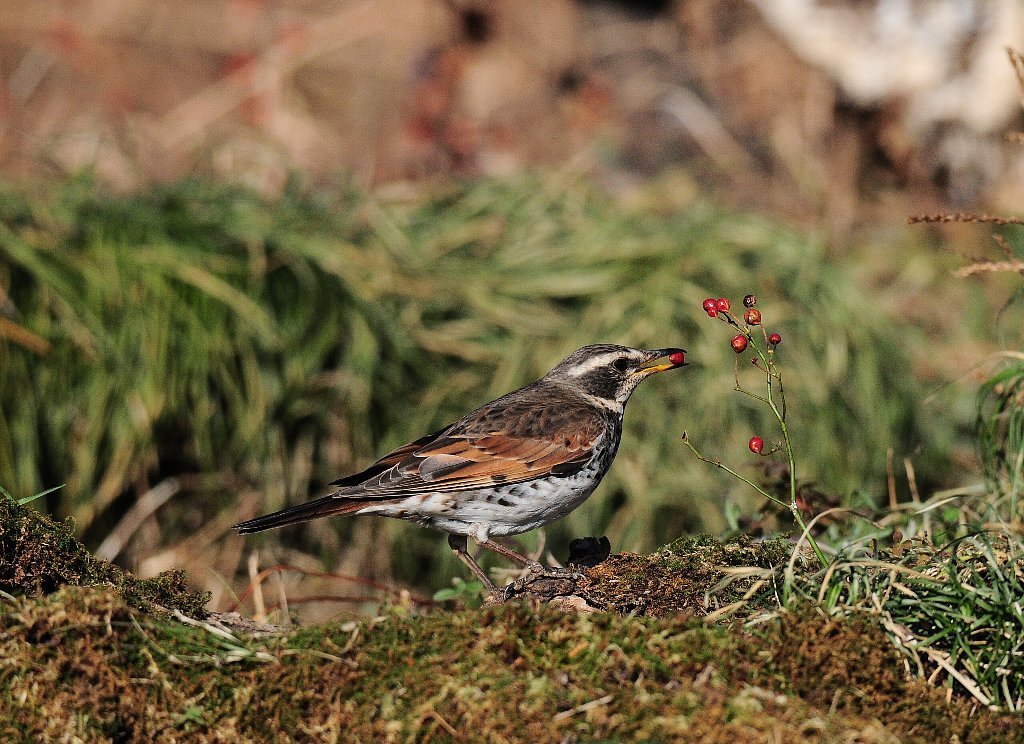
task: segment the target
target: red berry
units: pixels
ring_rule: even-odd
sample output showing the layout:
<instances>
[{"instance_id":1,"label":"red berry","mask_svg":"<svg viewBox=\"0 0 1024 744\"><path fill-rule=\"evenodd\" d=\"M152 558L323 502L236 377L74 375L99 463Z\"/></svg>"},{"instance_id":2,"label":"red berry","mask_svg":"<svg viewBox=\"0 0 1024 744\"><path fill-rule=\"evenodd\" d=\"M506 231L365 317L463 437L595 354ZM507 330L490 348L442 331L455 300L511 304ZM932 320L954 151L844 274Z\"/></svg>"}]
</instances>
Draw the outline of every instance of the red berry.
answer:
<instances>
[{"instance_id":1,"label":"red berry","mask_svg":"<svg viewBox=\"0 0 1024 744\"><path fill-rule=\"evenodd\" d=\"M716 307L719 312L725 312L730 310L731 304L729 300L725 298L719 298L716 302Z\"/></svg>"},{"instance_id":2,"label":"red berry","mask_svg":"<svg viewBox=\"0 0 1024 744\"><path fill-rule=\"evenodd\" d=\"M712 310L717 310L717 303L715 299L709 298L703 301L702 307L708 313Z\"/></svg>"},{"instance_id":3,"label":"red berry","mask_svg":"<svg viewBox=\"0 0 1024 744\"><path fill-rule=\"evenodd\" d=\"M768 340L771 345L777 345L781 342L782 338L780 334L776 333L769 334Z\"/></svg>"},{"instance_id":4,"label":"red berry","mask_svg":"<svg viewBox=\"0 0 1024 744\"><path fill-rule=\"evenodd\" d=\"M748 325L759 325L761 321L761 315L760 311L754 308L751 308L746 311L744 318Z\"/></svg>"},{"instance_id":5,"label":"red berry","mask_svg":"<svg viewBox=\"0 0 1024 744\"><path fill-rule=\"evenodd\" d=\"M707 311L707 315L712 318L717 317L718 313L717 309L710 309L708 310Z\"/></svg>"},{"instance_id":6,"label":"red berry","mask_svg":"<svg viewBox=\"0 0 1024 744\"><path fill-rule=\"evenodd\" d=\"M743 298L743 302L744 306L748 308L752 308L756 303L756 297L752 294L748 294Z\"/></svg>"},{"instance_id":7,"label":"red berry","mask_svg":"<svg viewBox=\"0 0 1024 744\"><path fill-rule=\"evenodd\" d=\"M685 354L682 352L675 352L668 357L670 363L674 365L682 365L685 361Z\"/></svg>"},{"instance_id":8,"label":"red berry","mask_svg":"<svg viewBox=\"0 0 1024 744\"><path fill-rule=\"evenodd\" d=\"M757 436L753 436L749 441L748 446L751 452L759 455L763 451L764 445L763 439Z\"/></svg>"},{"instance_id":9,"label":"red berry","mask_svg":"<svg viewBox=\"0 0 1024 744\"><path fill-rule=\"evenodd\" d=\"M738 354L743 352L747 348L748 340L746 336L742 335L737 335L732 338L731 345L734 351Z\"/></svg>"}]
</instances>

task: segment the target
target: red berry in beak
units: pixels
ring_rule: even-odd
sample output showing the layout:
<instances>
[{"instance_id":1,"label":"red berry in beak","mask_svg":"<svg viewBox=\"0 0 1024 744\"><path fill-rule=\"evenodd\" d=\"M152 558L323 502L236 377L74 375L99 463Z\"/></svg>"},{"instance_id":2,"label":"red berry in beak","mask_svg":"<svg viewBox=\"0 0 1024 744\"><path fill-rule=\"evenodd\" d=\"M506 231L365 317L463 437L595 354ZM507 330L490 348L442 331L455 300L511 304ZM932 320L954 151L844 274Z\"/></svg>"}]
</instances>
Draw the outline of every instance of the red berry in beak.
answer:
<instances>
[{"instance_id":1,"label":"red berry in beak","mask_svg":"<svg viewBox=\"0 0 1024 744\"><path fill-rule=\"evenodd\" d=\"M669 362L674 365L682 365L685 361L685 356L683 352L678 352L671 354L668 358Z\"/></svg>"},{"instance_id":2,"label":"red berry in beak","mask_svg":"<svg viewBox=\"0 0 1024 744\"><path fill-rule=\"evenodd\" d=\"M734 351L738 354L743 352L748 347L748 341L746 336L742 335L737 335L731 340L731 345Z\"/></svg>"},{"instance_id":3,"label":"red berry in beak","mask_svg":"<svg viewBox=\"0 0 1024 744\"><path fill-rule=\"evenodd\" d=\"M703 301L702 307L705 311L709 313L713 310L717 311L717 303L715 299L709 298Z\"/></svg>"},{"instance_id":4,"label":"red berry in beak","mask_svg":"<svg viewBox=\"0 0 1024 744\"><path fill-rule=\"evenodd\" d=\"M756 303L756 297L752 294L748 294L743 298L743 302L744 306L748 308L752 308Z\"/></svg>"},{"instance_id":5,"label":"red berry in beak","mask_svg":"<svg viewBox=\"0 0 1024 744\"><path fill-rule=\"evenodd\" d=\"M771 333L768 338L769 343L774 346L779 344L782 339L780 334L776 333Z\"/></svg>"},{"instance_id":6,"label":"red berry in beak","mask_svg":"<svg viewBox=\"0 0 1024 744\"><path fill-rule=\"evenodd\" d=\"M725 298L719 298L716 302L716 309L720 312L725 312L730 310L731 304L729 300Z\"/></svg>"},{"instance_id":7,"label":"red berry in beak","mask_svg":"<svg viewBox=\"0 0 1024 744\"><path fill-rule=\"evenodd\" d=\"M751 452L757 454L761 454L763 450L764 446L763 439L757 436L753 436L749 441L748 446Z\"/></svg>"},{"instance_id":8,"label":"red berry in beak","mask_svg":"<svg viewBox=\"0 0 1024 744\"><path fill-rule=\"evenodd\" d=\"M760 311L754 308L751 308L746 311L744 318L748 325L759 325L761 321L761 315Z\"/></svg>"}]
</instances>

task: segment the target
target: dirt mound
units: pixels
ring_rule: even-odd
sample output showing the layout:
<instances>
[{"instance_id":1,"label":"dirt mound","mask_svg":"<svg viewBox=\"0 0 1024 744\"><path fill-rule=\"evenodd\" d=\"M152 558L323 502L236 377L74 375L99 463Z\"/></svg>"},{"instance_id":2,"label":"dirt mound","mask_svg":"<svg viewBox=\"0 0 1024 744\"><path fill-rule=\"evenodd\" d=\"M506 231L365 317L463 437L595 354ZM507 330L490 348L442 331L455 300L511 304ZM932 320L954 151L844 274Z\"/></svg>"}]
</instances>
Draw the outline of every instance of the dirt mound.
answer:
<instances>
[{"instance_id":1,"label":"dirt mound","mask_svg":"<svg viewBox=\"0 0 1024 744\"><path fill-rule=\"evenodd\" d=\"M565 575L530 575L504 589L488 601L496 603L516 598L553 602L566 608L587 611L602 611L649 616L681 615L687 617L720 618L724 616L747 617L760 611L777 609L776 586L780 569L792 556L792 546L785 538L756 542L746 535L725 544L708 535L680 539L649 555L626 553L612 555L595 566L579 569ZM805 562L796 560L794 570L804 571Z\"/></svg>"}]
</instances>

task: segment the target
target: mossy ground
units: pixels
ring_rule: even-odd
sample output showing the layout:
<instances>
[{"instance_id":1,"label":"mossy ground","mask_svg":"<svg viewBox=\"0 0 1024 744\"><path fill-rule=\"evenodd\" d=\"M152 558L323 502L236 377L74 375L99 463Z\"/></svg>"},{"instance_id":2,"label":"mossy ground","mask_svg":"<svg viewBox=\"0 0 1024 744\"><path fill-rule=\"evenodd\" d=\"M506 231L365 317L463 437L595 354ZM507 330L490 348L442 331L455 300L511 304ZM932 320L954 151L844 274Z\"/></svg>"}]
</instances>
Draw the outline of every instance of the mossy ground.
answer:
<instances>
[{"instance_id":1,"label":"mossy ground","mask_svg":"<svg viewBox=\"0 0 1024 744\"><path fill-rule=\"evenodd\" d=\"M96 558L75 538L73 521L56 522L32 508L0 496L0 590L14 596L48 594L65 585L110 587L135 608L177 610L193 617L204 617L209 596L206 592L195 592L188 589L183 571L172 570L149 579L140 579L114 565Z\"/></svg>"},{"instance_id":2,"label":"mossy ground","mask_svg":"<svg viewBox=\"0 0 1024 744\"><path fill-rule=\"evenodd\" d=\"M138 612L109 589L66 587L47 597L4 602L0 623L0 741L35 741L77 737L85 741L264 741L663 741L742 742L747 741L1024 742L1024 729L1012 715L973 710L970 704L904 675L902 662L877 626L869 622L839 622L816 614L788 615L752 634L679 617L645 618L607 613L580 615L519 603L493 608L410 616L397 613L362 623L330 624L259 641L235 638Z\"/></svg>"},{"instance_id":3,"label":"mossy ground","mask_svg":"<svg viewBox=\"0 0 1024 744\"><path fill-rule=\"evenodd\" d=\"M273 636L243 637L207 623L183 624L158 608L173 607L200 617L204 598L179 586L180 576L147 583L93 558L71 537L70 524L53 522L26 507L3 500L0 510L0 641L0 741L578 741L871 741L1024 742L1024 729L1016 716L988 712L906 675L904 663L877 624L869 620L836 620L808 607L803 613L782 613L752 632L699 619L737 597L748 597L758 574L743 575L723 587L729 568L777 566L788 554L784 542L721 544L707 537L677 541L652 556L618 555L586 573L587 591L618 611L579 615L525 602L481 609L411 615L399 608L371 621L328 624Z\"/></svg>"}]
</instances>

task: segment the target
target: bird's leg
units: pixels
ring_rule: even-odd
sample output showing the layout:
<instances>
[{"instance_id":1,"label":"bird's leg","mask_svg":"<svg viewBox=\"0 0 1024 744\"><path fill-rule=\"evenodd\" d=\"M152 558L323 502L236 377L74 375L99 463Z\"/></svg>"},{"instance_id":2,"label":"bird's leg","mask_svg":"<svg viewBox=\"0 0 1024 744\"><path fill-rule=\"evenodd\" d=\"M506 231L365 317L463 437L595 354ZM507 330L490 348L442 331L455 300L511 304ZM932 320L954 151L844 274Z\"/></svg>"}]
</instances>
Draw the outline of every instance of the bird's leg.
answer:
<instances>
[{"instance_id":1,"label":"bird's leg","mask_svg":"<svg viewBox=\"0 0 1024 744\"><path fill-rule=\"evenodd\" d=\"M483 547L495 552L536 572L541 572L545 569L541 564L526 557L514 550L506 546L488 539L478 543Z\"/></svg>"},{"instance_id":2,"label":"bird's leg","mask_svg":"<svg viewBox=\"0 0 1024 744\"><path fill-rule=\"evenodd\" d=\"M450 547L456 555L484 585L488 591L492 592L496 591L496 587L484 571L469 553L467 547L467 539L466 535L448 534L448 542Z\"/></svg>"}]
</instances>

